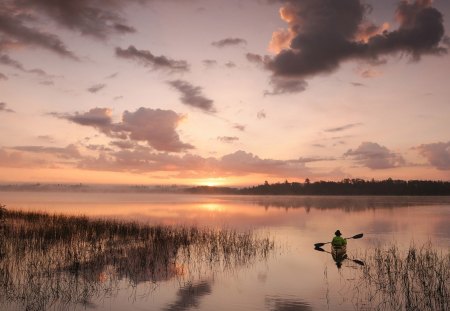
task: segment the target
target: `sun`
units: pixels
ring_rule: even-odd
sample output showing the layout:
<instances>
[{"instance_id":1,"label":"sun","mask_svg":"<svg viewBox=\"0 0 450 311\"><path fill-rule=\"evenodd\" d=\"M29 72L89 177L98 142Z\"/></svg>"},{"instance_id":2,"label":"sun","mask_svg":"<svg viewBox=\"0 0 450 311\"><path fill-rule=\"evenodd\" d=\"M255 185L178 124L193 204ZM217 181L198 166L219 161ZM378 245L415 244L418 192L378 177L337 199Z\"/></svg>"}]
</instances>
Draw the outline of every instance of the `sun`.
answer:
<instances>
[{"instance_id":1,"label":"sun","mask_svg":"<svg viewBox=\"0 0 450 311\"><path fill-rule=\"evenodd\" d=\"M199 185L204 186L215 187L220 186L224 184L224 179L222 178L205 178L207 179L203 179L198 182Z\"/></svg>"}]
</instances>

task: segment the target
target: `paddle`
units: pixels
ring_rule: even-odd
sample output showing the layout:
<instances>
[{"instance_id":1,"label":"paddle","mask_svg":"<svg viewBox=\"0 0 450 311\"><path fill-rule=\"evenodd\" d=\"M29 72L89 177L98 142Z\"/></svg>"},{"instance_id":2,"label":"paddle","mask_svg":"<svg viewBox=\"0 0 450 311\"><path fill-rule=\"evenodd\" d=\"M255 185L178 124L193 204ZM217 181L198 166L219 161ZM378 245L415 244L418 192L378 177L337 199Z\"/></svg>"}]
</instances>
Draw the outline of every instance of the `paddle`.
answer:
<instances>
[{"instance_id":1,"label":"paddle","mask_svg":"<svg viewBox=\"0 0 450 311\"><path fill-rule=\"evenodd\" d=\"M352 259L348 257L344 258L352 261L362 266L364 266L364 262L360 260L354 259ZM313 248L317 251L324 252L331 254L331 252L329 252L319 247L318 247Z\"/></svg>"},{"instance_id":2,"label":"paddle","mask_svg":"<svg viewBox=\"0 0 450 311\"><path fill-rule=\"evenodd\" d=\"M358 239L363 237L363 233L362 233L355 235L351 237L346 238L344 238L348 240L349 239ZM324 245L331 243L332 242L326 242L324 243L316 243L313 245L317 248L319 248L323 246Z\"/></svg>"}]
</instances>

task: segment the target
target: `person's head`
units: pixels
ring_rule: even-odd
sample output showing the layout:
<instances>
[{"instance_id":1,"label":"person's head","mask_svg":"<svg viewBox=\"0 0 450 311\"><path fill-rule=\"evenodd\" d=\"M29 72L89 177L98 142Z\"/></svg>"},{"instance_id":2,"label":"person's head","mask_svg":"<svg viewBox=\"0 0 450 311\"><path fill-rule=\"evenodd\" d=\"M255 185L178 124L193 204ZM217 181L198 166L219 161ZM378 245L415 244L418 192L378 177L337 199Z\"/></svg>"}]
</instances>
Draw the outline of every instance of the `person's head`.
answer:
<instances>
[{"instance_id":1,"label":"person's head","mask_svg":"<svg viewBox=\"0 0 450 311\"><path fill-rule=\"evenodd\" d=\"M341 236L342 235L340 231L341 230L337 230L335 233L336 236Z\"/></svg>"}]
</instances>

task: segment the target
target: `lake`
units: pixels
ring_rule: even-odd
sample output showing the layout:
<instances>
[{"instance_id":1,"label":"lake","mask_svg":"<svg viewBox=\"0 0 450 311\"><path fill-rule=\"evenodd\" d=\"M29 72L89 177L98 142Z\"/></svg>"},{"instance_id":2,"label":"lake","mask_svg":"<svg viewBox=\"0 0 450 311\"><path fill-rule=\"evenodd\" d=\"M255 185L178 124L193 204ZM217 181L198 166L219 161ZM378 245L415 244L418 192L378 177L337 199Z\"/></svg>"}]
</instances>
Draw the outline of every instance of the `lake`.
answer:
<instances>
[{"instance_id":1,"label":"lake","mask_svg":"<svg viewBox=\"0 0 450 311\"><path fill-rule=\"evenodd\" d=\"M74 215L85 215L89 217L115 219L158 225L191 226L233 229L244 232L250 230L261 236L268 236L275 241L275 250L265 258L256 258L251 263L225 267L217 266L191 271L155 282L144 279L131 287L125 278L117 279L113 290L105 290L84 302L62 307L57 304L51 305L53 309L76 309L94 308L98 310L287 310L363 310L372 308L361 297L365 296L357 282L362 267L357 262L377 247L387 247L394 244L400 251L405 251L413 244L420 248L430 242L435 251L445 254L449 252L450 240L450 197L326 197L191 195L173 194L11 192L0 192L0 203L12 209ZM347 251L348 259L343 261L340 270L329 253L329 244L323 246L324 253L314 250L314 243L330 241L336 229L340 230L346 238L364 232L364 238L348 241ZM3 301L0 293L0 302L5 303L2 309L13 310L20 308L20 302L8 304Z\"/></svg>"}]
</instances>

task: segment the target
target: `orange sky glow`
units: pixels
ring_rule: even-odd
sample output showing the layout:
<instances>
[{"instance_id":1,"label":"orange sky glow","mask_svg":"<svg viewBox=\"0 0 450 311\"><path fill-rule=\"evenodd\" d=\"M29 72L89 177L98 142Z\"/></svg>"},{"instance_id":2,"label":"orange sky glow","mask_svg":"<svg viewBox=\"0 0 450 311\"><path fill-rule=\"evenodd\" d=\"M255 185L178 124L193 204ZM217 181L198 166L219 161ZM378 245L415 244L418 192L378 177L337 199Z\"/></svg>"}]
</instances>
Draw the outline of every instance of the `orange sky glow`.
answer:
<instances>
[{"instance_id":1,"label":"orange sky glow","mask_svg":"<svg viewBox=\"0 0 450 311\"><path fill-rule=\"evenodd\" d=\"M320 0L261 0L113 1L7 1L0 3L0 183L40 182L65 183L236 186L271 182L315 180L340 180L344 178L383 179L427 179L450 180L450 120L449 56L450 2L446 0L375 1L350 0L336 5Z\"/></svg>"}]
</instances>

